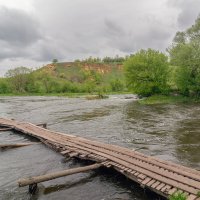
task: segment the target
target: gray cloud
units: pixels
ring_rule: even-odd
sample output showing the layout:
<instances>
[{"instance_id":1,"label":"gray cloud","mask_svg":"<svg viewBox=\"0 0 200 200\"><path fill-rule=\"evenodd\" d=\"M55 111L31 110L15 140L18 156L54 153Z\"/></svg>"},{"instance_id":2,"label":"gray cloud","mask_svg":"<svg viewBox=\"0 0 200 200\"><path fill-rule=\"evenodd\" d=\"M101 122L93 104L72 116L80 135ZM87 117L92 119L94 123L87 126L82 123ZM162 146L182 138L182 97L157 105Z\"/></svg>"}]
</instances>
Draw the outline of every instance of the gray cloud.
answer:
<instances>
[{"instance_id":1,"label":"gray cloud","mask_svg":"<svg viewBox=\"0 0 200 200\"><path fill-rule=\"evenodd\" d=\"M0 6L4 6L0 11L0 44L1 48L0 55L0 74L2 68L19 65L26 65L30 62L33 65L49 62L54 58L58 58L61 61L70 61L77 58L82 58L90 56L105 56L124 55L133 53L142 48L154 48L163 51L169 46L176 32L189 26L193 23L199 12L200 4L199 0L131 0L63 0L24 0L25 3L30 2L32 10L25 11L8 8L0 2ZM22 10L23 8L23 0L20 1ZM15 0L16 5L19 0Z\"/></svg>"},{"instance_id":2,"label":"gray cloud","mask_svg":"<svg viewBox=\"0 0 200 200\"><path fill-rule=\"evenodd\" d=\"M172 0L168 0L168 4L172 7L174 7L178 9L179 13L178 18L177 16L177 20L178 26L182 29L184 29L190 26L194 23L194 21L200 13L200 1L198 0L175 0L177 1Z\"/></svg>"},{"instance_id":3,"label":"gray cloud","mask_svg":"<svg viewBox=\"0 0 200 200\"><path fill-rule=\"evenodd\" d=\"M30 57L30 50L33 45L42 38L39 27L38 22L28 14L26 12L14 9L9 9L4 7L0 7L0 40L1 51L0 52L0 60L17 58L22 57L20 58Z\"/></svg>"},{"instance_id":4,"label":"gray cloud","mask_svg":"<svg viewBox=\"0 0 200 200\"><path fill-rule=\"evenodd\" d=\"M25 12L20 10L10 9L1 6L0 11L0 36L0 40L6 42L11 45L18 46L26 46L32 44L33 42L37 42L41 37L41 35L39 31L39 26L37 22L30 15Z\"/></svg>"}]
</instances>

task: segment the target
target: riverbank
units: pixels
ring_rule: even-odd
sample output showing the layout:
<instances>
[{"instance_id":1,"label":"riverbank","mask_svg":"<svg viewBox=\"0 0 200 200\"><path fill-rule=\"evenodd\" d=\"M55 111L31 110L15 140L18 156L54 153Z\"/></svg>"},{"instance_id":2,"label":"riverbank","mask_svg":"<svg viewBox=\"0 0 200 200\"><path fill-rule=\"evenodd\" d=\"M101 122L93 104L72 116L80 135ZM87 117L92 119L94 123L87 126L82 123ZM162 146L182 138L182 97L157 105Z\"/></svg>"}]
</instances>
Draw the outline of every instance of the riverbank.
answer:
<instances>
[{"instance_id":1,"label":"riverbank","mask_svg":"<svg viewBox=\"0 0 200 200\"><path fill-rule=\"evenodd\" d=\"M172 96L158 95L155 95L145 98L139 100L138 102L143 105L161 104L167 104L184 103L189 103L193 102L195 103L200 102L200 99L192 98L193 97L177 96Z\"/></svg>"},{"instance_id":2,"label":"riverbank","mask_svg":"<svg viewBox=\"0 0 200 200\"><path fill-rule=\"evenodd\" d=\"M35 96L58 97L78 98L85 98L89 100L98 99L104 99L109 98L109 95L129 95L133 93L131 92L126 92L120 92L100 93L18 93L12 94L14 93L6 94L0 94L0 97L16 97L20 96L24 97L31 96ZM137 100L139 104L144 105L162 104L166 104L185 103L199 103L200 101L200 99L198 99L190 97L181 96L181 95L176 96L154 95L152 96L140 99Z\"/></svg>"},{"instance_id":3,"label":"riverbank","mask_svg":"<svg viewBox=\"0 0 200 200\"><path fill-rule=\"evenodd\" d=\"M127 91L125 92L116 92L100 93L96 92L92 93L14 93L0 94L0 97L6 96L10 97L15 96L49 96L66 97L77 98L90 96L101 95L106 95L104 96L111 95L119 95L132 94L132 92L127 92Z\"/></svg>"}]
</instances>

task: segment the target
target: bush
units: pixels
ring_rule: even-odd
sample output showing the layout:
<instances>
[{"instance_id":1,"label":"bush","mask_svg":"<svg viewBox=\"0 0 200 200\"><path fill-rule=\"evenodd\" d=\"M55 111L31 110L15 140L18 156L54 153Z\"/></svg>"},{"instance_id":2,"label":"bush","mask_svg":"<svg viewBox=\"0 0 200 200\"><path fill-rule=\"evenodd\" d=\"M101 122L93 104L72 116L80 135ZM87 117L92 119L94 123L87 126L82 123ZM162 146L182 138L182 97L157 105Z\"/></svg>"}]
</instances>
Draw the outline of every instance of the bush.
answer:
<instances>
[{"instance_id":1,"label":"bush","mask_svg":"<svg viewBox=\"0 0 200 200\"><path fill-rule=\"evenodd\" d=\"M110 82L110 83L112 91L117 92L118 91L122 91L124 88L124 86L123 82L118 79L115 79Z\"/></svg>"},{"instance_id":2,"label":"bush","mask_svg":"<svg viewBox=\"0 0 200 200\"><path fill-rule=\"evenodd\" d=\"M4 79L0 79L0 94L5 94L11 92L11 89L9 84L7 83L9 82Z\"/></svg>"},{"instance_id":3,"label":"bush","mask_svg":"<svg viewBox=\"0 0 200 200\"><path fill-rule=\"evenodd\" d=\"M186 200L187 198L185 194L180 192L176 192L170 196L169 199L170 200Z\"/></svg>"},{"instance_id":4,"label":"bush","mask_svg":"<svg viewBox=\"0 0 200 200\"><path fill-rule=\"evenodd\" d=\"M168 87L167 82L169 71L168 58L164 54L154 50L150 49L146 50L142 50L137 53L129 58L124 64L126 80L127 82L127 86L134 92L139 95L146 96L150 96L156 94L167 94L169 91L169 85Z\"/></svg>"}]
</instances>

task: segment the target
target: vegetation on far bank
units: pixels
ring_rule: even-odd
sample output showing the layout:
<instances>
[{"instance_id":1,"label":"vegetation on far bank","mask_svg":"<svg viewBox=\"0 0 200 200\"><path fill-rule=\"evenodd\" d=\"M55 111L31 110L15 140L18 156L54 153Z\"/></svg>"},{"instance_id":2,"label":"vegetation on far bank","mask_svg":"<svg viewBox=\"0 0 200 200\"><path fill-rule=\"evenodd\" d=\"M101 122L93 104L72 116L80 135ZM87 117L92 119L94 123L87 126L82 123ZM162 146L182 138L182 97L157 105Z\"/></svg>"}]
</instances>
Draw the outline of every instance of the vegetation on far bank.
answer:
<instances>
[{"instance_id":1,"label":"vegetation on far bank","mask_svg":"<svg viewBox=\"0 0 200 200\"><path fill-rule=\"evenodd\" d=\"M195 103L200 102L200 99L191 97L184 96L180 95L176 96L172 95L152 95L154 96L147 97L139 100L138 102L143 105L161 104L167 104L184 103Z\"/></svg>"}]
</instances>

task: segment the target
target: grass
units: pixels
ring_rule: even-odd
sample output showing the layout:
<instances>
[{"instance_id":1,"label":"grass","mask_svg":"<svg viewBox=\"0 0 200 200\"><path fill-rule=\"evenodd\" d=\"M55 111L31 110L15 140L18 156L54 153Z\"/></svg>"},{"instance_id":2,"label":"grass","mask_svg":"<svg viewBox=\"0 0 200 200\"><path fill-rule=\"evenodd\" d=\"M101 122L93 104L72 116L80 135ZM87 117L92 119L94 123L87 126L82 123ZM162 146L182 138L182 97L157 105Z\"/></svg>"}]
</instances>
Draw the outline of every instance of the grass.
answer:
<instances>
[{"instance_id":1,"label":"grass","mask_svg":"<svg viewBox=\"0 0 200 200\"><path fill-rule=\"evenodd\" d=\"M0 96L4 97L5 95L5 97L9 96L7 97L22 96L53 96L68 97L75 97L73 98L77 97L77 98L79 97L88 95L90 93L10 93L6 94L0 94Z\"/></svg>"},{"instance_id":2,"label":"grass","mask_svg":"<svg viewBox=\"0 0 200 200\"><path fill-rule=\"evenodd\" d=\"M140 100L138 101L139 103L144 105L159 104L167 104L184 103L195 102L199 102L199 100L189 97L179 96L170 96L158 95L154 95Z\"/></svg>"},{"instance_id":3,"label":"grass","mask_svg":"<svg viewBox=\"0 0 200 200\"><path fill-rule=\"evenodd\" d=\"M169 200L186 200L187 198L187 196L185 194L178 191L178 192L173 193L169 198Z\"/></svg>"},{"instance_id":4,"label":"grass","mask_svg":"<svg viewBox=\"0 0 200 200\"><path fill-rule=\"evenodd\" d=\"M82 97L99 96L99 93L98 92L94 92L92 93L14 93L0 94L0 97L5 97L3 96L7 97L8 95L8 97L21 96L49 96L66 97L77 98ZM103 93L103 97L107 97L107 95L122 94L133 94L130 92L106 92L108 93Z\"/></svg>"},{"instance_id":5,"label":"grass","mask_svg":"<svg viewBox=\"0 0 200 200\"><path fill-rule=\"evenodd\" d=\"M198 197L200 197L200 191L198 191L197 194Z\"/></svg>"}]
</instances>

